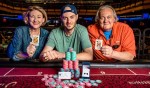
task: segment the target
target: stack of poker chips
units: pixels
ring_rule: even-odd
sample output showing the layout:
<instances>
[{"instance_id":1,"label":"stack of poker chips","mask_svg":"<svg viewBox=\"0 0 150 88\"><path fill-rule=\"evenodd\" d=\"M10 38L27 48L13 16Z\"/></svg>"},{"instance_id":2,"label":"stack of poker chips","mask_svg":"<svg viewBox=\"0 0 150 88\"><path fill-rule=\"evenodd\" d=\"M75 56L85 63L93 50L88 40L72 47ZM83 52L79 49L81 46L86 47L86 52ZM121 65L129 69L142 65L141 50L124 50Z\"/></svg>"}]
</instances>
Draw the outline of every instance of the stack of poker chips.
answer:
<instances>
[{"instance_id":1,"label":"stack of poker chips","mask_svg":"<svg viewBox=\"0 0 150 88\"><path fill-rule=\"evenodd\" d=\"M73 51L73 48L69 48L68 51L67 53L66 51L66 59L63 60L63 68L61 68L61 72L69 72L67 71L71 72L71 78L75 78L73 77L78 78L80 77L79 61L76 59L76 53L77 52Z\"/></svg>"}]
</instances>

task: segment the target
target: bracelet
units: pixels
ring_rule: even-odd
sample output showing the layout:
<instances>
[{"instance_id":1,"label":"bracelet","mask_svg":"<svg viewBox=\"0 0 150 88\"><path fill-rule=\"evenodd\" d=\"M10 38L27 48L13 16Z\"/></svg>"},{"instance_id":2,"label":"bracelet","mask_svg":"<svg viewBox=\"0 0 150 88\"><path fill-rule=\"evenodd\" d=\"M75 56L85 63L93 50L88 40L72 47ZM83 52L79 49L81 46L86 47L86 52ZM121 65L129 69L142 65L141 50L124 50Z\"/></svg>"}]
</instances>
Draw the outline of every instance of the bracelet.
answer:
<instances>
[{"instance_id":1,"label":"bracelet","mask_svg":"<svg viewBox=\"0 0 150 88\"><path fill-rule=\"evenodd\" d=\"M20 58L16 55L14 55L13 58L14 61L19 61L24 59Z\"/></svg>"}]
</instances>

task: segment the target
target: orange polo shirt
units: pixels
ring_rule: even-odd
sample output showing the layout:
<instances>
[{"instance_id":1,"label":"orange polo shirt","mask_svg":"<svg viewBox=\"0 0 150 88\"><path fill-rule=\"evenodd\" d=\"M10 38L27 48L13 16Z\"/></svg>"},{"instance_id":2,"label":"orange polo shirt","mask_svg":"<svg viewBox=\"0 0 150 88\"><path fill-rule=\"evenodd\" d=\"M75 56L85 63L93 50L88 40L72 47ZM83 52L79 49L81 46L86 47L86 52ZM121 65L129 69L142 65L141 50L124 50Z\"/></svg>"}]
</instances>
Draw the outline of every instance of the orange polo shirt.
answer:
<instances>
[{"instance_id":1,"label":"orange polo shirt","mask_svg":"<svg viewBox=\"0 0 150 88\"><path fill-rule=\"evenodd\" d=\"M103 40L103 44L101 45L108 45L114 47L114 50L117 51L123 52L126 51L134 55L135 57L136 55L136 51L135 40L133 30L126 24L119 22L115 22L117 23L114 23L112 30L112 34L109 40L106 40L106 38L101 28L98 28L96 24L90 25L88 27L89 36L91 41L94 55L94 60L109 61L115 61L115 59L111 58L105 57L100 50L95 50L95 40L98 39Z\"/></svg>"}]
</instances>

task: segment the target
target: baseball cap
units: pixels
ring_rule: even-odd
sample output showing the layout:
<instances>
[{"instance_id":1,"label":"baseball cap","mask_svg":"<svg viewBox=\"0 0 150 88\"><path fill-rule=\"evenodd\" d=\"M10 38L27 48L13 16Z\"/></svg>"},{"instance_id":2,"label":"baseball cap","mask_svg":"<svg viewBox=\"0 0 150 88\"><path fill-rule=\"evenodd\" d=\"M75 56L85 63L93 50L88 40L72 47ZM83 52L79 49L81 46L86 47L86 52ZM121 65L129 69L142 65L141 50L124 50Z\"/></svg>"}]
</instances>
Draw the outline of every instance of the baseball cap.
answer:
<instances>
[{"instance_id":1,"label":"baseball cap","mask_svg":"<svg viewBox=\"0 0 150 88\"><path fill-rule=\"evenodd\" d=\"M71 12L75 14L77 14L77 10L75 6L73 5L68 4L64 6L61 8L61 15L66 12Z\"/></svg>"}]
</instances>

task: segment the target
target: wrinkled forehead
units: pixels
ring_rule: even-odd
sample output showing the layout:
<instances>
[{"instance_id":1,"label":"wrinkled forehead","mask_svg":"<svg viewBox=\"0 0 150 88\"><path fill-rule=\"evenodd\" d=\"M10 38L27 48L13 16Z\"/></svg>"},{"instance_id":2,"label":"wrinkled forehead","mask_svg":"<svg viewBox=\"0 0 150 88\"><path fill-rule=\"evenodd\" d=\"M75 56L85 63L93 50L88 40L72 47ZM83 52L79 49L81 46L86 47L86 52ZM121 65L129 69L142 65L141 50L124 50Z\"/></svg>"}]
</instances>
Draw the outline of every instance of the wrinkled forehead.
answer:
<instances>
[{"instance_id":1,"label":"wrinkled forehead","mask_svg":"<svg viewBox=\"0 0 150 88\"><path fill-rule=\"evenodd\" d=\"M105 9L101 9L99 13L99 16L104 15L114 15L113 10L109 8L103 8Z\"/></svg>"}]
</instances>

